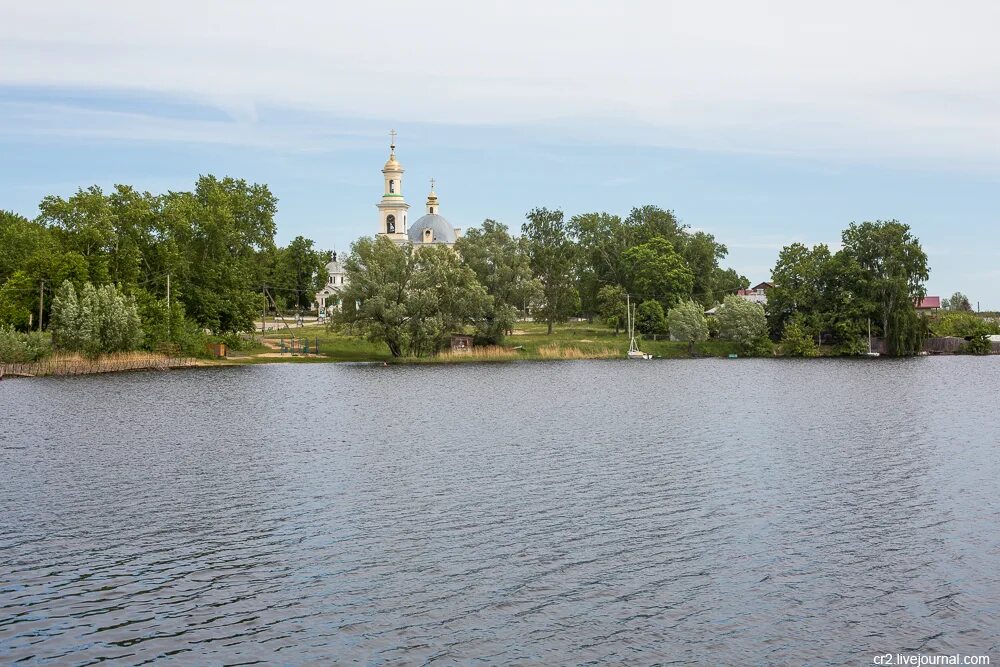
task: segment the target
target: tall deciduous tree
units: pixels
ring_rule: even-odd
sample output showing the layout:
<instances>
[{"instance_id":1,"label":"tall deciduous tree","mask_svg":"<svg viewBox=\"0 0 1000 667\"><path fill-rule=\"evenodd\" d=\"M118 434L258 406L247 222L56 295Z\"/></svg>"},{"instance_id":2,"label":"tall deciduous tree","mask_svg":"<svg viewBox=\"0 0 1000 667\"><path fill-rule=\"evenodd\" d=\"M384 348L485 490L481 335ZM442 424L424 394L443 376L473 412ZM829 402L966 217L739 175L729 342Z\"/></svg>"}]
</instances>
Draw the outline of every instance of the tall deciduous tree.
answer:
<instances>
[{"instance_id":1,"label":"tall deciduous tree","mask_svg":"<svg viewBox=\"0 0 1000 667\"><path fill-rule=\"evenodd\" d=\"M455 244L455 249L461 258L462 263L473 271L479 283L484 286L491 300L485 313L477 327L477 336L483 343L500 344L506 333L513 329L519 311L526 310L528 305L538 300L542 293L541 283L532 275L526 238L516 239L509 234L506 225L487 219L480 228L469 229Z\"/></svg>"},{"instance_id":2,"label":"tall deciduous tree","mask_svg":"<svg viewBox=\"0 0 1000 667\"><path fill-rule=\"evenodd\" d=\"M541 315L548 324L548 334L552 333L554 323L564 321L578 309L580 299L574 275L576 248L569 235L569 230L561 211L537 208L527 214L528 222L522 226L522 232L527 241L527 250L532 271L542 284L542 295L535 312Z\"/></svg>"},{"instance_id":3,"label":"tall deciduous tree","mask_svg":"<svg viewBox=\"0 0 1000 667\"><path fill-rule=\"evenodd\" d=\"M645 243L629 248L622 256L630 267L627 285L630 293L636 298L643 300L657 300L666 311L682 299L690 297L694 282L694 276L681 255L676 252L671 242L661 237L654 237Z\"/></svg>"},{"instance_id":4,"label":"tall deciduous tree","mask_svg":"<svg viewBox=\"0 0 1000 667\"><path fill-rule=\"evenodd\" d=\"M842 238L845 254L856 262L861 271L857 290L872 306L872 316L880 325L889 353L897 355L915 354L919 352L926 325L915 312L915 301L926 295L925 282L929 276L927 257L917 239L911 234L909 226L894 220L853 223L843 233Z\"/></svg>"},{"instance_id":5,"label":"tall deciduous tree","mask_svg":"<svg viewBox=\"0 0 1000 667\"><path fill-rule=\"evenodd\" d=\"M622 329L626 327L627 313L627 294L624 288L618 285L605 285L598 293L598 304L599 314L606 324L614 328L615 336Z\"/></svg>"},{"instance_id":6,"label":"tall deciduous tree","mask_svg":"<svg viewBox=\"0 0 1000 667\"><path fill-rule=\"evenodd\" d=\"M945 298L942 304L942 308L946 310L971 312L973 310L969 298L961 292L955 292L951 297Z\"/></svg>"},{"instance_id":7,"label":"tall deciduous tree","mask_svg":"<svg viewBox=\"0 0 1000 667\"><path fill-rule=\"evenodd\" d=\"M364 237L353 245L351 254L343 264L349 281L343 292L344 307L335 319L335 325L347 327L371 340L385 343L394 357L408 354L419 356L434 353L446 342L446 336L480 320L489 305L489 297L471 269L463 265L455 253L447 247L424 247L416 251L408 244L398 246L383 236L374 240Z\"/></svg>"},{"instance_id":8,"label":"tall deciduous tree","mask_svg":"<svg viewBox=\"0 0 1000 667\"><path fill-rule=\"evenodd\" d=\"M275 249L275 264L270 283L283 308L307 309L312 305L315 293L323 288L328 278L326 267L331 258L331 253L315 249L313 241L300 235L296 237L285 247Z\"/></svg>"}]
</instances>

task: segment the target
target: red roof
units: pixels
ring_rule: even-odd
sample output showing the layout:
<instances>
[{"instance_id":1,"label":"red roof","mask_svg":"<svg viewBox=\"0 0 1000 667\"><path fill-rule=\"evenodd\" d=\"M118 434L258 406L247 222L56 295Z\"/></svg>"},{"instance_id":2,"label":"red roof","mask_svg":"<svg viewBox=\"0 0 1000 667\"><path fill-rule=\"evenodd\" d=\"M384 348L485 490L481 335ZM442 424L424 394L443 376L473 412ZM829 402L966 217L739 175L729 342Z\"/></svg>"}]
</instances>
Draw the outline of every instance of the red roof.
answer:
<instances>
[{"instance_id":1,"label":"red roof","mask_svg":"<svg viewBox=\"0 0 1000 667\"><path fill-rule=\"evenodd\" d=\"M928 296L919 300L916 305L916 309L939 309L941 305L939 296Z\"/></svg>"}]
</instances>

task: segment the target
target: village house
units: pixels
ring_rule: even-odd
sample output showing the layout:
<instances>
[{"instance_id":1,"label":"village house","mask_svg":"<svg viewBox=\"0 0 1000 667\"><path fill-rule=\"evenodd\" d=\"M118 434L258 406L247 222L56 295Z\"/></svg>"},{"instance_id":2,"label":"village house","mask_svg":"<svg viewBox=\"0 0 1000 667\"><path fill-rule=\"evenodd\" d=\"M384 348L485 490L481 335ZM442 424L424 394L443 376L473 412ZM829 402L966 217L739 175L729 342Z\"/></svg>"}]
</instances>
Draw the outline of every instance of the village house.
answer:
<instances>
[{"instance_id":1,"label":"village house","mask_svg":"<svg viewBox=\"0 0 1000 667\"><path fill-rule=\"evenodd\" d=\"M741 289L737 291L736 295L745 300L765 306L767 302L767 292L775 286L768 282L763 282L751 288L747 289Z\"/></svg>"}]
</instances>

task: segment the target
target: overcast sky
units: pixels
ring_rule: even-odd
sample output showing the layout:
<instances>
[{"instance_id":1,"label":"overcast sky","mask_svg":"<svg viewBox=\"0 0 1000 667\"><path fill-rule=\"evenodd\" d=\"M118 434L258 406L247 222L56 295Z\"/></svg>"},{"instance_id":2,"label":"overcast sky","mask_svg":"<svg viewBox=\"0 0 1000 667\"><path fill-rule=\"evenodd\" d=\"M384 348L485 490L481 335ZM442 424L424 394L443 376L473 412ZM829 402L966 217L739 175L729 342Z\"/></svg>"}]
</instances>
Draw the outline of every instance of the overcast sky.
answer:
<instances>
[{"instance_id":1,"label":"overcast sky","mask_svg":"<svg viewBox=\"0 0 1000 667\"><path fill-rule=\"evenodd\" d=\"M389 128L398 129L406 199L422 210L428 177L437 176L443 212L458 227L472 227L490 216L517 228L532 206L561 207L569 214L598 209L625 214L631 206L652 203L675 210L689 225L712 232L730 247L729 263L755 281L766 279L780 246L795 240L834 243L851 220L898 218L912 225L931 257L933 293L962 290L985 307L1000 308L1000 228L997 223L1000 164L1000 49L995 38L1000 2L503 2L179 2L0 2L0 206L33 216L44 194L70 195L79 186L124 182L155 191L189 188L199 173L227 174L268 183L279 198L279 241L304 233L325 247L345 249L356 236L373 233Z\"/></svg>"}]
</instances>

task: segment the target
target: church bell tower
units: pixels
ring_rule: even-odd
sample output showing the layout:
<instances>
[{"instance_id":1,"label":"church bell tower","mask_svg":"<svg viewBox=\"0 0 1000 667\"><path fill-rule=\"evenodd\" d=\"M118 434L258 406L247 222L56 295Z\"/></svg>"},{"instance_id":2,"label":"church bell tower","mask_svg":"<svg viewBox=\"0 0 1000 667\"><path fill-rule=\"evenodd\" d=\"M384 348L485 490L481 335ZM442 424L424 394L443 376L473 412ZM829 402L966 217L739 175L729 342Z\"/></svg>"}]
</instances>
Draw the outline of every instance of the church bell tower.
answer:
<instances>
[{"instance_id":1,"label":"church bell tower","mask_svg":"<svg viewBox=\"0 0 1000 667\"><path fill-rule=\"evenodd\" d=\"M379 212L379 221L378 236L385 236L397 243L407 242L407 213L409 206L402 195L402 179L404 170L395 157L395 141L396 131L391 131L390 155L382 171L384 178L384 190L381 201L377 205Z\"/></svg>"}]
</instances>

